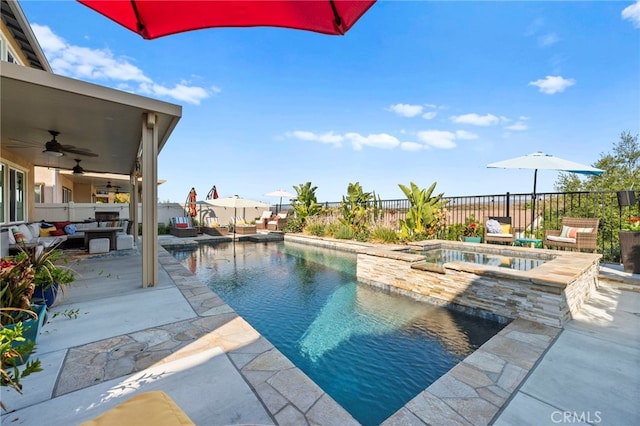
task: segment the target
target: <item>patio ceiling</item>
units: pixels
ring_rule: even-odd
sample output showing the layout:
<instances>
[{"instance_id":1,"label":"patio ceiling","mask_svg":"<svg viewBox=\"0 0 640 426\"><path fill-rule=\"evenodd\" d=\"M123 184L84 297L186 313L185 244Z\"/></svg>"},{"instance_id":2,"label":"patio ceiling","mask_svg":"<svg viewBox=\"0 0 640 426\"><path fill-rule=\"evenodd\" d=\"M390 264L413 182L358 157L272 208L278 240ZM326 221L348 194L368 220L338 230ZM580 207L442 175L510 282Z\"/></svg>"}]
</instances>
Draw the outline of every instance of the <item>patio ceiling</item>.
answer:
<instances>
[{"instance_id":1,"label":"patio ceiling","mask_svg":"<svg viewBox=\"0 0 640 426\"><path fill-rule=\"evenodd\" d=\"M76 163L75 158L81 159L81 165L86 171L127 175L133 171L141 141L143 116L149 111L157 114L156 127L158 131L158 152L162 149L181 116L181 106L136 95L14 64L3 62L0 68L1 106L0 133L2 137L1 149L23 158L35 166L71 169ZM44 153L45 143L52 139L49 130L59 131L57 139L62 145L73 145L76 149L89 151L98 155L95 157L66 153L60 157L53 157Z\"/></svg>"}]
</instances>

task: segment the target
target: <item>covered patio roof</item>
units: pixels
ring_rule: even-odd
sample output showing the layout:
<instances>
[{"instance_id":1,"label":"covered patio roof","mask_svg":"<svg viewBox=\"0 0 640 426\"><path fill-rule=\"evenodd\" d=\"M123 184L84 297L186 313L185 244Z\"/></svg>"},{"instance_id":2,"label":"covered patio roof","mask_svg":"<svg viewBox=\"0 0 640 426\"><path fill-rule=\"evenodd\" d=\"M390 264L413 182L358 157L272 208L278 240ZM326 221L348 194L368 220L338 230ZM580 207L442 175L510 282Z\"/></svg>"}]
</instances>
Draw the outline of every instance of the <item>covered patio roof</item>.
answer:
<instances>
[{"instance_id":1,"label":"covered patio roof","mask_svg":"<svg viewBox=\"0 0 640 426\"><path fill-rule=\"evenodd\" d=\"M74 158L82 159L82 166L86 171L124 175L134 175L137 160L141 163L142 175L142 204L143 260L142 283L144 287L157 285L157 180L157 156L180 119L182 112L181 106L57 75L40 70L4 62L0 68L1 106L0 131L2 156L22 159L21 163L26 167L38 166L71 169L75 164ZM59 132L58 142L63 145L72 145L75 151L85 151L95 155L82 155L66 152L62 156L54 157L44 153L45 143L51 139L50 130ZM133 223L138 223L137 208L131 208ZM136 190L131 202L135 206L138 202Z\"/></svg>"},{"instance_id":2,"label":"covered patio roof","mask_svg":"<svg viewBox=\"0 0 640 426\"><path fill-rule=\"evenodd\" d=\"M2 120L0 129L3 144L2 149L29 160L33 165L66 169L71 169L75 164L74 158L79 158L84 169L88 171L129 175L133 171L141 140L141 124L143 115L148 112L156 113L156 127L158 131L158 152L162 149L181 116L183 107L176 105L10 63L3 62L0 73ZM57 139L62 145L71 145L80 150L85 150L98 155L94 157L66 153L61 157L53 157L44 153L45 142L51 140L50 129L60 133Z\"/></svg>"}]
</instances>

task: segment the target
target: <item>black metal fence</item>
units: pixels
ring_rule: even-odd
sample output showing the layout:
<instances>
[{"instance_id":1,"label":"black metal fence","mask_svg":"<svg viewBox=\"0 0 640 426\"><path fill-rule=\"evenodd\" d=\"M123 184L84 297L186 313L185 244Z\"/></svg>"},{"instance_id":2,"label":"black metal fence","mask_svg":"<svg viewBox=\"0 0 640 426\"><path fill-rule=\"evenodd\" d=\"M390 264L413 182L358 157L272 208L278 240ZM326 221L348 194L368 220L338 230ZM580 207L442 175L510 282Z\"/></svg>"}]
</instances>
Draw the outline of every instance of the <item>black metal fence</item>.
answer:
<instances>
[{"instance_id":1,"label":"black metal fence","mask_svg":"<svg viewBox=\"0 0 640 426\"><path fill-rule=\"evenodd\" d=\"M464 223L472 218L481 223L485 223L487 216L506 216L511 217L514 230L518 237L530 237L543 238L545 229L561 229L562 217L600 217L598 233L598 251L608 261L619 261L620 255L618 233L631 216L640 216L640 194L633 191L595 191L593 192L557 192L536 194L535 204L531 193L511 194L498 194L452 197L443 197L448 211L448 226ZM407 199L382 200L383 212L379 224L397 229L400 219L404 219L410 206ZM325 202L321 204L326 208L339 207L342 202Z\"/></svg>"}]
</instances>

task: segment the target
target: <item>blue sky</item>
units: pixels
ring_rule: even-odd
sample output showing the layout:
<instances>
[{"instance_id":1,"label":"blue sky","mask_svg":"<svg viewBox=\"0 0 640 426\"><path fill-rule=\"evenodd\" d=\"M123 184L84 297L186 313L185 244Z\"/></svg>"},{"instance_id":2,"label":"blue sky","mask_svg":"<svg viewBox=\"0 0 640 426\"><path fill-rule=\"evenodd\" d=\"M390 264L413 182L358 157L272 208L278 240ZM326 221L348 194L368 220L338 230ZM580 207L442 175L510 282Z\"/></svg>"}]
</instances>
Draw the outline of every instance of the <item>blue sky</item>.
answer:
<instances>
[{"instance_id":1,"label":"blue sky","mask_svg":"<svg viewBox=\"0 0 640 426\"><path fill-rule=\"evenodd\" d=\"M183 202L192 186L202 199L214 184L222 197L234 194L273 203L267 192L311 181L317 188L318 201L339 201L350 182L360 182L365 191L375 191L384 199L404 198L398 185L413 182L424 188L437 181L436 191L447 196L531 192L534 172L485 168L489 163L539 151L591 165L618 140L622 132L640 133L640 2L471 2L379 1L342 37L276 28L225 28L200 30L147 41L75 1L21 1L21 5L55 73L183 105L183 116L159 157L159 178L167 180L158 190L160 200ZM538 192L552 191L558 173L544 170L538 174Z\"/></svg>"}]
</instances>

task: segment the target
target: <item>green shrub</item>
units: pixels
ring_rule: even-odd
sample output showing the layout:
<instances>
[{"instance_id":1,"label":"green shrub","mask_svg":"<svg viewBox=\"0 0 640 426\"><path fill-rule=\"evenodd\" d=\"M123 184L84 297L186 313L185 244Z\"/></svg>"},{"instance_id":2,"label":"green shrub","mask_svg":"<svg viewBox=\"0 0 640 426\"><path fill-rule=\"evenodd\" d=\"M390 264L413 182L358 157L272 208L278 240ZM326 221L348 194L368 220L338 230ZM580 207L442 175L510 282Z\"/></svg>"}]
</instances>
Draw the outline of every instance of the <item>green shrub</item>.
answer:
<instances>
[{"instance_id":1,"label":"green shrub","mask_svg":"<svg viewBox=\"0 0 640 426\"><path fill-rule=\"evenodd\" d=\"M349 226L342 224L338 224L334 233L334 238L339 239L353 239L355 235L353 229Z\"/></svg>"},{"instance_id":2,"label":"green shrub","mask_svg":"<svg viewBox=\"0 0 640 426\"><path fill-rule=\"evenodd\" d=\"M334 221L329 223L325 226L325 235L328 236L332 237L334 236L341 225L339 222Z\"/></svg>"},{"instance_id":3,"label":"green shrub","mask_svg":"<svg viewBox=\"0 0 640 426\"><path fill-rule=\"evenodd\" d=\"M376 227L371 234L370 238L374 242L393 243L397 243L399 239L398 234L394 229L387 227L380 226L382 227Z\"/></svg>"},{"instance_id":4,"label":"green shrub","mask_svg":"<svg viewBox=\"0 0 640 426\"><path fill-rule=\"evenodd\" d=\"M308 221L307 225L305 226L304 230L308 233L315 236L322 237L325 235L325 225L320 222L314 221Z\"/></svg>"},{"instance_id":5,"label":"green shrub","mask_svg":"<svg viewBox=\"0 0 640 426\"><path fill-rule=\"evenodd\" d=\"M304 222L299 217L289 216L287 219L286 224L284 228L284 232L287 233L297 233L302 232L304 226Z\"/></svg>"},{"instance_id":6,"label":"green shrub","mask_svg":"<svg viewBox=\"0 0 640 426\"><path fill-rule=\"evenodd\" d=\"M358 241L361 242L365 242L369 241L370 235L370 231L366 228L360 228L355 234L354 238Z\"/></svg>"}]
</instances>

